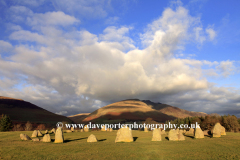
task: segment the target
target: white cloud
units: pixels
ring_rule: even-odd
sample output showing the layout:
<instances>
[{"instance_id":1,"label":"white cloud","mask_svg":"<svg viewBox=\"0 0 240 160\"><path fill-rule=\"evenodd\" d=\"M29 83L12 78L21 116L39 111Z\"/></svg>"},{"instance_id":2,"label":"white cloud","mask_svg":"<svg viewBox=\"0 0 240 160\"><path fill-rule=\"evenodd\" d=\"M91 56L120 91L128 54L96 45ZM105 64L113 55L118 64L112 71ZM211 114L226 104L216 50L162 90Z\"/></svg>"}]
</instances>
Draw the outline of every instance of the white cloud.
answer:
<instances>
[{"instance_id":1,"label":"white cloud","mask_svg":"<svg viewBox=\"0 0 240 160\"><path fill-rule=\"evenodd\" d=\"M9 37L10 39L17 40L31 41L33 42L35 41L41 43L46 43L46 40L44 36L42 35L37 34L39 33L33 33L29 31L21 30L20 31L16 31L12 33Z\"/></svg>"},{"instance_id":2,"label":"white cloud","mask_svg":"<svg viewBox=\"0 0 240 160\"><path fill-rule=\"evenodd\" d=\"M0 48L0 53L5 52L6 52L10 51L13 47L10 43L2 40L0 40L0 46L1 50Z\"/></svg>"},{"instance_id":3,"label":"white cloud","mask_svg":"<svg viewBox=\"0 0 240 160\"><path fill-rule=\"evenodd\" d=\"M41 5L41 3L42 5L45 0L29 0L31 1L27 0L19 0L15 2L22 5L27 5L37 7Z\"/></svg>"},{"instance_id":4,"label":"white cloud","mask_svg":"<svg viewBox=\"0 0 240 160\"><path fill-rule=\"evenodd\" d=\"M202 44L206 39L204 35L203 36L204 32L203 34L203 29L200 27L196 27L195 30L196 37L196 41L200 42Z\"/></svg>"},{"instance_id":5,"label":"white cloud","mask_svg":"<svg viewBox=\"0 0 240 160\"><path fill-rule=\"evenodd\" d=\"M59 111L61 112L56 112L56 114L63 115L69 113L66 111Z\"/></svg>"},{"instance_id":6,"label":"white cloud","mask_svg":"<svg viewBox=\"0 0 240 160\"><path fill-rule=\"evenodd\" d=\"M106 24L110 24L111 25L116 24L119 19L120 18L115 16L113 17L109 17L105 22Z\"/></svg>"},{"instance_id":7,"label":"white cloud","mask_svg":"<svg viewBox=\"0 0 240 160\"><path fill-rule=\"evenodd\" d=\"M207 28L206 31L209 36L209 38L211 41L215 39L216 35L216 32L211 28Z\"/></svg>"},{"instance_id":8,"label":"white cloud","mask_svg":"<svg viewBox=\"0 0 240 160\"><path fill-rule=\"evenodd\" d=\"M125 35L133 28L131 27L123 27L117 28L114 26L109 26L111 27L107 27L99 37L100 37L100 40L110 44L111 46L119 49L124 51L125 50L133 49L136 47L133 44L133 40L127 36ZM119 43L114 43L114 42L118 42Z\"/></svg>"},{"instance_id":9,"label":"white cloud","mask_svg":"<svg viewBox=\"0 0 240 160\"><path fill-rule=\"evenodd\" d=\"M26 17L31 16L34 14L31 9L28 8L24 6L11 6L8 11L8 12L10 16L11 21L16 22L22 22L26 21Z\"/></svg>"},{"instance_id":10,"label":"white cloud","mask_svg":"<svg viewBox=\"0 0 240 160\"><path fill-rule=\"evenodd\" d=\"M32 17L28 17L27 20L28 23L33 26L44 25L60 25L64 26L73 24L74 23L81 22L75 18L75 17L67 15L64 13L60 11L56 12L48 12L43 14L41 13L35 13Z\"/></svg>"},{"instance_id":11,"label":"white cloud","mask_svg":"<svg viewBox=\"0 0 240 160\"><path fill-rule=\"evenodd\" d=\"M233 107L239 95L228 90L212 86L207 80L205 76L206 72L211 76L214 71L225 76L232 74L234 66L233 61L214 62L191 59L174 58L174 52L186 43L191 38L196 37L196 41L201 43L205 41L203 31L198 18L190 16L187 9L180 7L175 11L169 8L164 11L162 16L148 25L145 33L141 35L141 40L147 46L143 49L137 49L128 34L132 28L124 26L120 27L108 26L101 35L96 35L85 30L80 30L66 31L54 25L72 25L77 22L77 19L62 12L48 12L44 14L33 14L29 17L28 22L35 27L39 25L38 32L34 32L27 30L20 30L12 32L9 39L27 43L23 45L14 46L14 54L10 56L8 60L0 59L0 73L5 79L0 82L5 90L0 90L0 95L15 97L30 101L53 112L72 115L81 112L90 112L110 102L131 98L148 99L181 107L186 109L190 107L195 110L201 106L203 111L211 111L229 102ZM13 82L22 87L21 89L13 88L6 89L10 86L13 86ZM202 66L210 66L210 70L202 69ZM8 42L0 41L2 44L10 46ZM10 79L17 79L17 82L7 81Z\"/></svg>"},{"instance_id":12,"label":"white cloud","mask_svg":"<svg viewBox=\"0 0 240 160\"><path fill-rule=\"evenodd\" d=\"M235 69L234 65L232 61L226 60L228 61L223 61L215 68L225 77L226 77L234 73Z\"/></svg>"}]
</instances>

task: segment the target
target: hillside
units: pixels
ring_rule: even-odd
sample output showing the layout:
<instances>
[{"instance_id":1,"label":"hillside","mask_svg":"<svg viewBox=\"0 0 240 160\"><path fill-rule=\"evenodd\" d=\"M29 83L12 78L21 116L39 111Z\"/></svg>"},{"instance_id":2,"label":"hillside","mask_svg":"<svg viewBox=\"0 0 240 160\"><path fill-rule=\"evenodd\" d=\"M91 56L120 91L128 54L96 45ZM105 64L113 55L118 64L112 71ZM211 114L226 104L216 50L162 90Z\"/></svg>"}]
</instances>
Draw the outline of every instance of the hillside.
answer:
<instances>
[{"instance_id":1,"label":"hillside","mask_svg":"<svg viewBox=\"0 0 240 160\"><path fill-rule=\"evenodd\" d=\"M58 115L48 111L35 105L20 99L16 99L7 97L0 96L0 114L5 114L9 115L12 121L15 122L25 122L29 121L32 123L38 123L51 124L55 124L58 122L66 121L70 123L71 121L70 119L64 116Z\"/></svg>"},{"instance_id":2,"label":"hillside","mask_svg":"<svg viewBox=\"0 0 240 160\"><path fill-rule=\"evenodd\" d=\"M91 113L83 113L79 114L70 116L67 117L70 119L74 122L78 124L81 123L82 123L82 121Z\"/></svg>"},{"instance_id":3,"label":"hillside","mask_svg":"<svg viewBox=\"0 0 240 160\"><path fill-rule=\"evenodd\" d=\"M141 101L137 99L132 99L130 100L125 100L110 104L95 111L88 115L84 120L82 121L86 123L91 121L92 122L100 123L103 122L117 122L138 121L145 121L147 117L148 118L152 118L154 120L158 122L164 122L168 120L173 120L177 118L182 118L196 116L205 116L208 114L201 112L194 112L185 110L165 104L159 103L155 103L148 100L145 100Z\"/></svg>"}]
</instances>

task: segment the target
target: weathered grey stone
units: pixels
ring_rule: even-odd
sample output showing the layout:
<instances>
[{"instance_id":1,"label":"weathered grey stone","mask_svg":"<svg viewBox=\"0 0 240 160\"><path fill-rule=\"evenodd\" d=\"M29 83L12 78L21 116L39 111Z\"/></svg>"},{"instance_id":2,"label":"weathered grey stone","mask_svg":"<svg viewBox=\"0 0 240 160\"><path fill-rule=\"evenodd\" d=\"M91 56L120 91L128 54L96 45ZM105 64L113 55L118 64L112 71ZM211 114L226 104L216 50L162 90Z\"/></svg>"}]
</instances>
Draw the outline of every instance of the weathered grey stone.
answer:
<instances>
[{"instance_id":1,"label":"weathered grey stone","mask_svg":"<svg viewBox=\"0 0 240 160\"><path fill-rule=\"evenodd\" d=\"M64 142L63 131L62 133L62 128L59 127L56 132L55 135L55 139L54 143L63 143Z\"/></svg>"},{"instance_id":2,"label":"weathered grey stone","mask_svg":"<svg viewBox=\"0 0 240 160\"><path fill-rule=\"evenodd\" d=\"M212 130L211 129L212 137L221 137L221 124L220 123L216 123Z\"/></svg>"},{"instance_id":3,"label":"weathered grey stone","mask_svg":"<svg viewBox=\"0 0 240 160\"><path fill-rule=\"evenodd\" d=\"M48 130L47 131L46 129L45 134L48 134Z\"/></svg>"},{"instance_id":4,"label":"weathered grey stone","mask_svg":"<svg viewBox=\"0 0 240 160\"><path fill-rule=\"evenodd\" d=\"M71 130L73 133L75 129L72 127L71 126Z\"/></svg>"},{"instance_id":5,"label":"weathered grey stone","mask_svg":"<svg viewBox=\"0 0 240 160\"><path fill-rule=\"evenodd\" d=\"M183 130L180 130L178 136L178 140L181 141L185 140L185 136L183 134Z\"/></svg>"},{"instance_id":6,"label":"weathered grey stone","mask_svg":"<svg viewBox=\"0 0 240 160\"><path fill-rule=\"evenodd\" d=\"M125 127L119 129L117 133L117 135L115 141L116 142L133 142L132 131L133 130L130 130L127 126L123 126Z\"/></svg>"},{"instance_id":7,"label":"weathered grey stone","mask_svg":"<svg viewBox=\"0 0 240 160\"><path fill-rule=\"evenodd\" d=\"M204 138L204 134L202 130L200 129L202 128L195 128L194 137L195 138Z\"/></svg>"},{"instance_id":8,"label":"weathered grey stone","mask_svg":"<svg viewBox=\"0 0 240 160\"><path fill-rule=\"evenodd\" d=\"M209 136L207 135L211 135L211 131L209 130L205 130L203 131L204 135Z\"/></svg>"},{"instance_id":9,"label":"weathered grey stone","mask_svg":"<svg viewBox=\"0 0 240 160\"><path fill-rule=\"evenodd\" d=\"M155 128L153 131L152 141L162 141L161 133L161 129L157 128L159 129Z\"/></svg>"},{"instance_id":10,"label":"weathered grey stone","mask_svg":"<svg viewBox=\"0 0 240 160\"><path fill-rule=\"evenodd\" d=\"M38 134L37 130L34 130L32 134L32 137L37 137L38 135Z\"/></svg>"},{"instance_id":11,"label":"weathered grey stone","mask_svg":"<svg viewBox=\"0 0 240 160\"><path fill-rule=\"evenodd\" d=\"M101 129L101 131L107 131L107 128L106 130L105 125L103 125Z\"/></svg>"},{"instance_id":12,"label":"weathered grey stone","mask_svg":"<svg viewBox=\"0 0 240 160\"><path fill-rule=\"evenodd\" d=\"M49 134L45 134L42 140L44 142L51 142L51 138Z\"/></svg>"},{"instance_id":13,"label":"weathered grey stone","mask_svg":"<svg viewBox=\"0 0 240 160\"><path fill-rule=\"evenodd\" d=\"M96 136L92 134L88 137L87 142L97 142L98 141L96 137L94 137Z\"/></svg>"},{"instance_id":14,"label":"weathered grey stone","mask_svg":"<svg viewBox=\"0 0 240 160\"><path fill-rule=\"evenodd\" d=\"M28 135L24 134L20 134L21 141L22 140L31 140L31 139Z\"/></svg>"},{"instance_id":15,"label":"weathered grey stone","mask_svg":"<svg viewBox=\"0 0 240 160\"><path fill-rule=\"evenodd\" d=\"M169 141L178 141L178 135L176 130L171 129L168 134L168 137Z\"/></svg>"},{"instance_id":16,"label":"weathered grey stone","mask_svg":"<svg viewBox=\"0 0 240 160\"><path fill-rule=\"evenodd\" d=\"M146 126L144 129L144 132L148 132L148 128Z\"/></svg>"},{"instance_id":17,"label":"weathered grey stone","mask_svg":"<svg viewBox=\"0 0 240 160\"><path fill-rule=\"evenodd\" d=\"M73 130L67 130L64 132L69 133L73 132L71 131Z\"/></svg>"},{"instance_id":18,"label":"weathered grey stone","mask_svg":"<svg viewBox=\"0 0 240 160\"><path fill-rule=\"evenodd\" d=\"M226 135L225 129L222 125L221 128L221 135Z\"/></svg>"},{"instance_id":19,"label":"weathered grey stone","mask_svg":"<svg viewBox=\"0 0 240 160\"><path fill-rule=\"evenodd\" d=\"M32 140L32 141L37 142L41 141L40 140L39 138L35 138L33 139Z\"/></svg>"},{"instance_id":20,"label":"weathered grey stone","mask_svg":"<svg viewBox=\"0 0 240 160\"><path fill-rule=\"evenodd\" d=\"M51 132L55 134L56 132L55 128L54 127L51 131L53 131Z\"/></svg>"},{"instance_id":21,"label":"weathered grey stone","mask_svg":"<svg viewBox=\"0 0 240 160\"><path fill-rule=\"evenodd\" d=\"M166 134L165 130L163 130L162 129L161 134Z\"/></svg>"},{"instance_id":22,"label":"weathered grey stone","mask_svg":"<svg viewBox=\"0 0 240 160\"><path fill-rule=\"evenodd\" d=\"M41 132L38 130L37 129L37 134L38 138L39 136L43 136Z\"/></svg>"},{"instance_id":23,"label":"weathered grey stone","mask_svg":"<svg viewBox=\"0 0 240 160\"><path fill-rule=\"evenodd\" d=\"M84 128L84 132L89 132L89 129L87 125L85 125Z\"/></svg>"},{"instance_id":24,"label":"weathered grey stone","mask_svg":"<svg viewBox=\"0 0 240 160\"><path fill-rule=\"evenodd\" d=\"M109 131L112 132L113 130L111 127Z\"/></svg>"},{"instance_id":25,"label":"weathered grey stone","mask_svg":"<svg viewBox=\"0 0 240 160\"><path fill-rule=\"evenodd\" d=\"M190 128L188 132L187 130L185 134L188 135L193 135L194 133L194 129L192 128Z\"/></svg>"},{"instance_id":26,"label":"weathered grey stone","mask_svg":"<svg viewBox=\"0 0 240 160\"><path fill-rule=\"evenodd\" d=\"M177 134L179 134L179 128L177 128L176 131Z\"/></svg>"}]
</instances>

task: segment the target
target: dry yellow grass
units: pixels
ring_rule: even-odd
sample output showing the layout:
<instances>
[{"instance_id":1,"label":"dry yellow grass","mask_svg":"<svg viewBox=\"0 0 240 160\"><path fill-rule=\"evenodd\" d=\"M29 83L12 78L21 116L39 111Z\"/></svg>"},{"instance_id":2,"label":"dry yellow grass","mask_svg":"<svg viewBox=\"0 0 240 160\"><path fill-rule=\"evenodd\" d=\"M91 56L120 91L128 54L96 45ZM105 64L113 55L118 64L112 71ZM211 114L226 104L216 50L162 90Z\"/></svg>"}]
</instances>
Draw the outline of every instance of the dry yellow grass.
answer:
<instances>
[{"instance_id":1,"label":"dry yellow grass","mask_svg":"<svg viewBox=\"0 0 240 160\"><path fill-rule=\"evenodd\" d=\"M82 132L64 133L65 143L59 144L38 142L26 141L21 141L19 137L20 133L31 135L32 132L26 131L22 132L18 132L0 132L0 157L3 159L72 159L165 159L185 159L183 160L192 159L240 159L240 133L227 133L227 135L220 138L214 138L206 137L203 139L194 139L190 136L186 137L186 141L168 141L166 138L167 135L162 135L162 141L158 142L151 142L152 132L133 131L134 142L128 143L114 143L117 131L111 132ZM87 138L90 134L94 134L100 142L95 143L87 143ZM54 142L54 136L52 133L51 137Z\"/></svg>"}]
</instances>

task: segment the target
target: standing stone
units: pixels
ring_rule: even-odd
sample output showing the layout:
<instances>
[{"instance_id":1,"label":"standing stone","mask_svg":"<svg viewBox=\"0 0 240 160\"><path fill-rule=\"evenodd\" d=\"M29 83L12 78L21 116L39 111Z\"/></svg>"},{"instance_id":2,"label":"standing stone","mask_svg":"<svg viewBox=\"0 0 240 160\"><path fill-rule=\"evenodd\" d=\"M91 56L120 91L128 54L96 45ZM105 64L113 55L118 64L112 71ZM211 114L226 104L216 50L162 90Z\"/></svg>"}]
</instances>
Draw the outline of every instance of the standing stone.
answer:
<instances>
[{"instance_id":1,"label":"standing stone","mask_svg":"<svg viewBox=\"0 0 240 160\"><path fill-rule=\"evenodd\" d=\"M43 136L41 132L38 130L37 131L37 135L39 136Z\"/></svg>"},{"instance_id":2,"label":"standing stone","mask_svg":"<svg viewBox=\"0 0 240 160\"><path fill-rule=\"evenodd\" d=\"M144 129L144 132L148 132L148 128L146 126Z\"/></svg>"},{"instance_id":3,"label":"standing stone","mask_svg":"<svg viewBox=\"0 0 240 160\"><path fill-rule=\"evenodd\" d=\"M185 128L183 131L183 134L187 133L186 132Z\"/></svg>"},{"instance_id":4,"label":"standing stone","mask_svg":"<svg viewBox=\"0 0 240 160\"><path fill-rule=\"evenodd\" d=\"M81 129L80 132L83 132L83 129Z\"/></svg>"},{"instance_id":5,"label":"standing stone","mask_svg":"<svg viewBox=\"0 0 240 160\"><path fill-rule=\"evenodd\" d=\"M190 128L188 132L187 130L185 134L187 135L191 135L194 134L194 129L192 128Z\"/></svg>"},{"instance_id":6,"label":"standing stone","mask_svg":"<svg viewBox=\"0 0 240 160\"><path fill-rule=\"evenodd\" d=\"M163 130L162 129L161 134L166 134L165 130Z\"/></svg>"},{"instance_id":7,"label":"standing stone","mask_svg":"<svg viewBox=\"0 0 240 160\"><path fill-rule=\"evenodd\" d=\"M176 131L177 134L179 134L179 128L177 128Z\"/></svg>"},{"instance_id":8,"label":"standing stone","mask_svg":"<svg viewBox=\"0 0 240 160\"><path fill-rule=\"evenodd\" d=\"M69 133L73 132L71 131L73 130L67 130L64 132Z\"/></svg>"},{"instance_id":9,"label":"standing stone","mask_svg":"<svg viewBox=\"0 0 240 160\"><path fill-rule=\"evenodd\" d=\"M180 130L178 136L178 140L181 141L185 140L185 136L183 134L183 130Z\"/></svg>"},{"instance_id":10,"label":"standing stone","mask_svg":"<svg viewBox=\"0 0 240 160\"><path fill-rule=\"evenodd\" d=\"M110 131L110 128L107 128L107 131Z\"/></svg>"},{"instance_id":11,"label":"standing stone","mask_svg":"<svg viewBox=\"0 0 240 160\"><path fill-rule=\"evenodd\" d=\"M111 127L109 131L112 132L113 130Z\"/></svg>"},{"instance_id":12,"label":"standing stone","mask_svg":"<svg viewBox=\"0 0 240 160\"><path fill-rule=\"evenodd\" d=\"M169 141L178 141L178 135L176 130L171 129L168 134L168 137Z\"/></svg>"},{"instance_id":13,"label":"standing stone","mask_svg":"<svg viewBox=\"0 0 240 160\"><path fill-rule=\"evenodd\" d=\"M226 135L225 129L222 125L221 128L221 135Z\"/></svg>"},{"instance_id":14,"label":"standing stone","mask_svg":"<svg viewBox=\"0 0 240 160\"><path fill-rule=\"evenodd\" d=\"M152 141L162 141L161 133L161 129L159 128L157 129L156 127L153 131Z\"/></svg>"},{"instance_id":15,"label":"standing stone","mask_svg":"<svg viewBox=\"0 0 240 160\"><path fill-rule=\"evenodd\" d=\"M101 129L101 131L107 131L107 128L106 130L105 125L103 125Z\"/></svg>"},{"instance_id":16,"label":"standing stone","mask_svg":"<svg viewBox=\"0 0 240 160\"><path fill-rule=\"evenodd\" d=\"M212 137L221 137L221 124L220 123L216 123L212 130L211 129Z\"/></svg>"},{"instance_id":17,"label":"standing stone","mask_svg":"<svg viewBox=\"0 0 240 160\"><path fill-rule=\"evenodd\" d=\"M51 138L49 134L45 134L42 140L44 142L51 142Z\"/></svg>"},{"instance_id":18,"label":"standing stone","mask_svg":"<svg viewBox=\"0 0 240 160\"><path fill-rule=\"evenodd\" d=\"M39 138L36 138L32 139L32 141L39 142L41 140Z\"/></svg>"},{"instance_id":19,"label":"standing stone","mask_svg":"<svg viewBox=\"0 0 240 160\"><path fill-rule=\"evenodd\" d=\"M117 133L116 140L115 138L115 143L118 142L133 142L132 131L133 130L130 130L127 126L123 126L125 127L119 129Z\"/></svg>"},{"instance_id":20,"label":"standing stone","mask_svg":"<svg viewBox=\"0 0 240 160\"><path fill-rule=\"evenodd\" d=\"M62 128L59 127L56 132L55 135L55 139L54 143L63 143L64 139L63 135Z\"/></svg>"},{"instance_id":21,"label":"standing stone","mask_svg":"<svg viewBox=\"0 0 240 160\"><path fill-rule=\"evenodd\" d=\"M200 129L202 128L195 128L194 137L195 138L204 138L204 134L202 130Z\"/></svg>"},{"instance_id":22,"label":"standing stone","mask_svg":"<svg viewBox=\"0 0 240 160\"><path fill-rule=\"evenodd\" d=\"M51 132L55 134L56 132L55 128L54 127L51 131L53 131Z\"/></svg>"},{"instance_id":23,"label":"standing stone","mask_svg":"<svg viewBox=\"0 0 240 160\"><path fill-rule=\"evenodd\" d=\"M22 140L31 140L31 139L28 135L24 134L20 134L21 141Z\"/></svg>"},{"instance_id":24,"label":"standing stone","mask_svg":"<svg viewBox=\"0 0 240 160\"><path fill-rule=\"evenodd\" d=\"M183 130L179 130L179 134L182 133L183 135Z\"/></svg>"},{"instance_id":25,"label":"standing stone","mask_svg":"<svg viewBox=\"0 0 240 160\"><path fill-rule=\"evenodd\" d=\"M32 134L32 137L37 137L38 135L38 134L37 130L34 130Z\"/></svg>"},{"instance_id":26,"label":"standing stone","mask_svg":"<svg viewBox=\"0 0 240 160\"><path fill-rule=\"evenodd\" d=\"M203 131L204 135L209 136L207 135L211 135L211 131L209 130L205 130Z\"/></svg>"},{"instance_id":27,"label":"standing stone","mask_svg":"<svg viewBox=\"0 0 240 160\"><path fill-rule=\"evenodd\" d=\"M48 130L47 131L46 129L45 134L48 134Z\"/></svg>"},{"instance_id":28,"label":"standing stone","mask_svg":"<svg viewBox=\"0 0 240 160\"><path fill-rule=\"evenodd\" d=\"M74 128L72 127L71 126L71 131L74 132Z\"/></svg>"},{"instance_id":29,"label":"standing stone","mask_svg":"<svg viewBox=\"0 0 240 160\"><path fill-rule=\"evenodd\" d=\"M84 132L89 132L89 130L88 125L85 125L84 128Z\"/></svg>"},{"instance_id":30,"label":"standing stone","mask_svg":"<svg viewBox=\"0 0 240 160\"><path fill-rule=\"evenodd\" d=\"M96 137L94 137L96 136L92 134L88 137L87 142L97 142L98 141Z\"/></svg>"}]
</instances>

